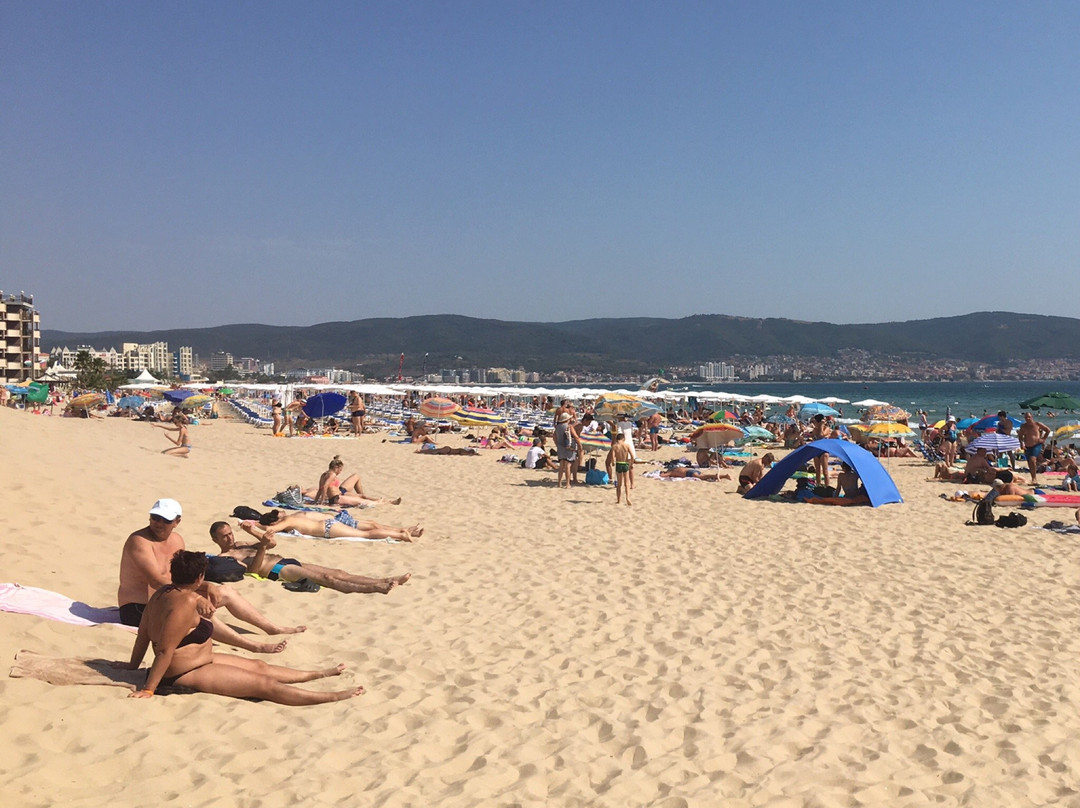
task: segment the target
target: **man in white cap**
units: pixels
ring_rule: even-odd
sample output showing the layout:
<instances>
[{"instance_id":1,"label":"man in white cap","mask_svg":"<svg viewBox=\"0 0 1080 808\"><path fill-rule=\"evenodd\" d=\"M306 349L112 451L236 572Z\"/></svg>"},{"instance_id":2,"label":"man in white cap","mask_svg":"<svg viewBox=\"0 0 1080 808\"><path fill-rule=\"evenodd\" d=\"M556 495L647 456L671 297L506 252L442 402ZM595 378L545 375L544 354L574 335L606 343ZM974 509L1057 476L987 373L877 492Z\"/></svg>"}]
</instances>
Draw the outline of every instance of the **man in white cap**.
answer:
<instances>
[{"instance_id":1,"label":"man in white cap","mask_svg":"<svg viewBox=\"0 0 1080 808\"><path fill-rule=\"evenodd\" d=\"M182 508L175 499L159 499L150 509L148 525L129 535L123 548L120 566L118 597L121 621L124 625L137 626L151 594L160 587L171 584L170 565L173 554L185 548L183 537L175 530L181 520ZM256 642L223 623L214 613L218 607L223 607L240 620L251 624L269 634L297 633L306 627L284 627L274 624L228 586L204 584L200 592L204 597L199 611L212 619L214 626L212 639L257 653L277 653L284 649L286 642Z\"/></svg>"}]
</instances>

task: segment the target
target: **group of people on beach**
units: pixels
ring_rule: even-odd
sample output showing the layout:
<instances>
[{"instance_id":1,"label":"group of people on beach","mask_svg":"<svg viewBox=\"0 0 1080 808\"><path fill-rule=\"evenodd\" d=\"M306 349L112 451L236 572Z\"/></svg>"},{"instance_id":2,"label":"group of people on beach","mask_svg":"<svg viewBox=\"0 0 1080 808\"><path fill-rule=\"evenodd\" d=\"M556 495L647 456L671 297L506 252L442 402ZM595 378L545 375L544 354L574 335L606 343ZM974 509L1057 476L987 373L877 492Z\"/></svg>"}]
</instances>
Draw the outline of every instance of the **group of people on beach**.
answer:
<instances>
[{"instance_id":1,"label":"group of people on beach","mask_svg":"<svg viewBox=\"0 0 1080 808\"><path fill-rule=\"evenodd\" d=\"M139 628L129 661L114 663L118 668L138 669L150 647L155 653L144 685L131 695L147 699L163 688L182 688L240 698L257 698L287 705L304 705L343 700L364 693L363 687L334 691L308 691L294 685L343 673L344 665L322 670L300 670L213 651L212 640L262 655L282 652L287 640L260 641L237 631L220 618L220 609L272 636L304 632L307 626L282 626L266 617L229 584L208 582L211 560L205 553L188 551L178 528L182 519L182 507L176 499L164 498L152 504L147 524L128 535L121 555L117 596L121 623ZM363 576L273 553L281 536L290 532L322 538L378 538L412 542L424 532L418 525L410 528L388 526L369 520L356 520L344 510L300 510L288 512L275 509L254 519L243 519L238 526L254 540L241 544L228 521L214 521L207 532L218 550L215 558L232 560L247 573L270 580L324 587L343 593L387 593L410 580L410 573L384 577ZM375 498L365 494L357 474L341 480L342 460L335 455L313 492L317 504L336 505L389 502L397 505L401 499Z\"/></svg>"}]
</instances>

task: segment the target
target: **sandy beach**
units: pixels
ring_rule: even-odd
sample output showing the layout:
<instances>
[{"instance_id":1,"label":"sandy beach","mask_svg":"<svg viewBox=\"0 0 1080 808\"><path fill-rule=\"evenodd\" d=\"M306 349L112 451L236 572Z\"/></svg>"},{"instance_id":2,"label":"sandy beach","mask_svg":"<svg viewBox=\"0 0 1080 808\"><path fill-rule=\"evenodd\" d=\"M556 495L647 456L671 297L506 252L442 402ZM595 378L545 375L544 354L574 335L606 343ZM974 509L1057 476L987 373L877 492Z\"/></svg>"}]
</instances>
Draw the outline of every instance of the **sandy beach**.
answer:
<instances>
[{"instance_id":1,"label":"sandy beach","mask_svg":"<svg viewBox=\"0 0 1080 808\"><path fill-rule=\"evenodd\" d=\"M125 418L84 421L0 409L2 580L52 590L95 606L115 606L120 547L159 497L175 497L185 508L179 530L190 549L212 550L206 528L241 504L254 507L292 482L312 485L335 453L372 493L404 499L363 513L382 522L426 527L416 544L359 544L283 538L278 553L373 576L412 571L412 581L384 596L289 592L276 583L248 579L233 585L275 621L309 626L272 660L304 669L346 663L345 676L309 688L367 687L367 695L341 703L295 708L196 694L132 700L121 687L61 686L5 675L20 649L51 656L127 659L134 636L117 626L84 627L0 612L0 724L0 803L24 807L105 805L635 806L1080 805L1080 586L1074 538L1037 530L964 527L972 508L940 499L956 487L926 481L932 472L922 460L886 461L906 503L878 508L833 508L743 500L733 482L637 480L633 507L617 506L611 488L556 489L553 475L498 462L498 450L477 457L423 456L378 434L355 439L284 439L225 418L193 427L190 459L163 456L163 432ZM1072 516L1072 511L1041 509L1031 523Z\"/></svg>"}]
</instances>

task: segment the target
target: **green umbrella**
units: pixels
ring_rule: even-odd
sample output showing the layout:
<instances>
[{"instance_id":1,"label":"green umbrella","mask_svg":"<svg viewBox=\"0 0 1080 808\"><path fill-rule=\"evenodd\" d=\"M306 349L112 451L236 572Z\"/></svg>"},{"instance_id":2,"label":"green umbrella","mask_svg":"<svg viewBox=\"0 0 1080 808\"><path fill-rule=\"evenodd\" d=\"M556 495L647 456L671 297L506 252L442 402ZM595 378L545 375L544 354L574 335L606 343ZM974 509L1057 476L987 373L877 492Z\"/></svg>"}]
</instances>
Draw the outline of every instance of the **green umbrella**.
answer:
<instances>
[{"instance_id":1,"label":"green umbrella","mask_svg":"<svg viewBox=\"0 0 1080 808\"><path fill-rule=\"evenodd\" d=\"M217 392L223 395L232 395L236 392L233 389L224 387L217 390Z\"/></svg>"},{"instance_id":2,"label":"green umbrella","mask_svg":"<svg viewBox=\"0 0 1080 808\"><path fill-rule=\"evenodd\" d=\"M1020 403L1019 406L1024 409L1029 409L1050 408L1068 410L1075 410L1080 409L1080 400L1066 393L1052 392L1028 400Z\"/></svg>"}]
</instances>

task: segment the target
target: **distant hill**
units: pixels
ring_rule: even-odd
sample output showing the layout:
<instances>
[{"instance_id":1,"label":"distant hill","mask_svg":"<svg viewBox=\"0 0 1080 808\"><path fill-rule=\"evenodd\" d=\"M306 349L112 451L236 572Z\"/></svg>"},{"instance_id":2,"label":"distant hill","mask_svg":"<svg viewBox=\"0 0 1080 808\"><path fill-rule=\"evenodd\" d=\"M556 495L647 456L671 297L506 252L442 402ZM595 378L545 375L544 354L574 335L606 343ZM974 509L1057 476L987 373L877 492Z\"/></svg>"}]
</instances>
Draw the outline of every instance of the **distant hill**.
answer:
<instances>
[{"instance_id":1,"label":"distant hill","mask_svg":"<svg viewBox=\"0 0 1080 808\"><path fill-rule=\"evenodd\" d=\"M205 361L215 350L277 363L281 367L331 364L350 369L358 365L374 370L396 369L399 354L406 353L406 372L417 373L426 353L429 372L441 367L498 366L549 372L559 370L601 370L630 372L672 365L693 365L732 356L835 356L839 349L856 348L877 354L926 359L940 358L1000 365L1023 359L1080 359L1080 319L999 312L981 312L953 317L891 323L842 325L774 318L762 319L700 314L678 319L642 318L595 319L553 323L514 322L449 315L370 319L297 327L250 324L144 332L123 331L79 333L45 330L41 333L43 349L84 344L97 348L120 347L120 343L166 341L170 347L189 346Z\"/></svg>"}]
</instances>

